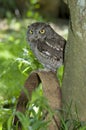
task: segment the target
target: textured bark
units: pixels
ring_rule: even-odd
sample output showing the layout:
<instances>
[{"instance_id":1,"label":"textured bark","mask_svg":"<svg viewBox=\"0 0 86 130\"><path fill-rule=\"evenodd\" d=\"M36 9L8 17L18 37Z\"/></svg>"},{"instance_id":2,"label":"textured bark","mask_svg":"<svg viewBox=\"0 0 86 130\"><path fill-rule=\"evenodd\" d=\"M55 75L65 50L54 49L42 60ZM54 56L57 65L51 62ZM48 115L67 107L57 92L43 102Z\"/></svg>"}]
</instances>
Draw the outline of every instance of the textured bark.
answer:
<instances>
[{"instance_id":1,"label":"textured bark","mask_svg":"<svg viewBox=\"0 0 86 130\"><path fill-rule=\"evenodd\" d=\"M71 100L72 102L71 110L72 112L74 120L76 117L76 110L74 109L77 109L78 115L80 120L86 121L86 76L85 78L86 74L86 0L68 0L68 3L70 11L70 25L68 38L68 42L66 46L65 57L65 70L64 74L62 90L63 100L63 106L65 106L65 102L66 103L70 105Z\"/></svg>"}]
</instances>

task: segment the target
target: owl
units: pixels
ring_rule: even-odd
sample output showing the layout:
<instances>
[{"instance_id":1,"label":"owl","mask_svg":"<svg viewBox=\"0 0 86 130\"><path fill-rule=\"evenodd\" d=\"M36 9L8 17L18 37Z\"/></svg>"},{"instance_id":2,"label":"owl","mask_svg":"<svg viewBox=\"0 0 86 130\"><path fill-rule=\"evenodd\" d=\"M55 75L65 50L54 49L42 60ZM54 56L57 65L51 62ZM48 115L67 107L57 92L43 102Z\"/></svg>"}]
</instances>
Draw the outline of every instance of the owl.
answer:
<instances>
[{"instance_id":1,"label":"owl","mask_svg":"<svg viewBox=\"0 0 86 130\"><path fill-rule=\"evenodd\" d=\"M32 51L33 51L33 52L38 60L43 64L44 68L47 68L48 70L55 71L64 63L64 52L66 41L65 39L55 32L51 26L49 24L41 22L35 22L37 23L32 23L29 27L28 25L27 34L27 39Z\"/></svg>"}]
</instances>

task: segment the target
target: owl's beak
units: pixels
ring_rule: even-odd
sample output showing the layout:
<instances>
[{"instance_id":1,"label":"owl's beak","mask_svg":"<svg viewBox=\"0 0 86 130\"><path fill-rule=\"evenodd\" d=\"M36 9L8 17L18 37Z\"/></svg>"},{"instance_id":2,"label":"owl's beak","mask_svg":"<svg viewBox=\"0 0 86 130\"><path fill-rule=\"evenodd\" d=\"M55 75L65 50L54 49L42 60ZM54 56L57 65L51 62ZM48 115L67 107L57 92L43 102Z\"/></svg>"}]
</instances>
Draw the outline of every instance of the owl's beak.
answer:
<instances>
[{"instance_id":1,"label":"owl's beak","mask_svg":"<svg viewBox=\"0 0 86 130\"><path fill-rule=\"evenodd\" d=\"M38 40L38 36L36 34L35 39Z\"/></svg>"}]
</instances>

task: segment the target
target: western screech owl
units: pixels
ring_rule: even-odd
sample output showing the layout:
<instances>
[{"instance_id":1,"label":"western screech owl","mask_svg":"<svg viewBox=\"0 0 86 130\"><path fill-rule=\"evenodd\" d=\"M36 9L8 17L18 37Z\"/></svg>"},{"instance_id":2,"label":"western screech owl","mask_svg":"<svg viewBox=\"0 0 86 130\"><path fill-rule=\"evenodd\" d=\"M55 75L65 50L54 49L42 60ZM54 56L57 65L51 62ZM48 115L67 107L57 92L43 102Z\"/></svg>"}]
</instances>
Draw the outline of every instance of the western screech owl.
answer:
<instances>
[{"instance_id":1,"label":"western screech owl","mask_svg":"<svg viewBox=\"0 0 86 130\"><path fill-rule=\"evenodd\" d=\"M32 50L36 57L39 61L40 62L45 66L43 67L50 69L48 70L57 71L55 70L63 64L64 56L64 50L66 42L66 40L54 31L49 24L44 23L40 22L35 22L37 23L34 23L29 26L28 27L27 35L27 39Z\"/></svg>"}]
</instances>

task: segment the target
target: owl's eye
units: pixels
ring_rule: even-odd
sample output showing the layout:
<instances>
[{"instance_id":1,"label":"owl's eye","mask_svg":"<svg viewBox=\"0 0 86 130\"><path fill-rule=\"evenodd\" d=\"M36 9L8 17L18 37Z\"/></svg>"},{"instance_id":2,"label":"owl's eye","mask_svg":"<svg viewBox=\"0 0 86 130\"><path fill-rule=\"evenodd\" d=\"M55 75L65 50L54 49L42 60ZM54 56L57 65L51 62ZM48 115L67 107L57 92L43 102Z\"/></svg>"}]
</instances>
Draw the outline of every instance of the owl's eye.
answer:
<instances>
[{"instance_id":1,"label":"owl's eye","mask_svg":"<svg viewBox=\"0 0 86 130\"><path fill-rule=\"evenodd\" d=\"M32 30L29 31L31 35L32 33L33 35L33 31Z\"/></svg>"},{"instance_id":2,"label":"owl's eye","mask_svg":"<svg viewBox=\"0 0 86 130\"><path fill-rule=\"evenodd\" d=\"M43 29L39 31L42 35L43 34L45 33L45 30Z\"/></svg>"}]
</instances>

